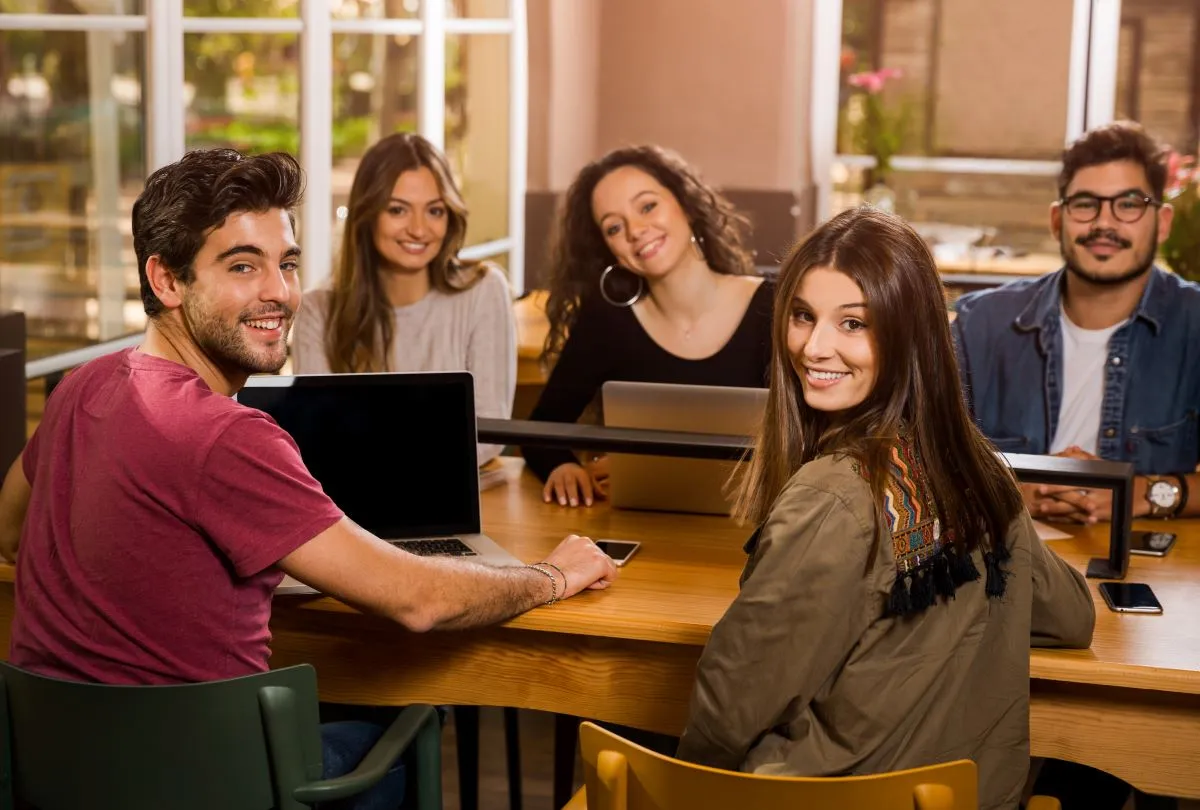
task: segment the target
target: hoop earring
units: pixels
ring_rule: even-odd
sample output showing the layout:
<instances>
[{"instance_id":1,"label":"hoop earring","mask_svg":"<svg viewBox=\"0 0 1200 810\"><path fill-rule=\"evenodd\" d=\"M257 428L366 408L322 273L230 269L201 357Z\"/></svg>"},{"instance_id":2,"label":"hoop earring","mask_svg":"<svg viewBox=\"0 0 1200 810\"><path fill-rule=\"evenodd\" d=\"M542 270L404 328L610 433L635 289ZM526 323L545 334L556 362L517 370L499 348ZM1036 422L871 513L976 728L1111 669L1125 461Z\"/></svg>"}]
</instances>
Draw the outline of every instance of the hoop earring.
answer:
<instances>
[{"instance_id":1,"label":"hoop earring","mask_svg":"<svg viewBox=\"0 0 1200 810\"><path fill-rule=\"evenodd\" d=\"M706 261L706 257L703 250L703 237L697 237L693 231L691 238L691 245L697 257L702 261Z\"/></svg>"},{"instance_id":2,"label":"hoop earring","mask_svg":"<svg viewBox=\"0 0 1200 810\"><path fill-rule=\"evenodd\" d=\"M608 293L606 286L606 281L609 276L619 265L613 264L606 267L601 274L599 281L599 287L601 295L607 303L616 307L629 307L636 303L643 295L645 285L644 280L639 276L635 276L638 280L638 286L636 292L627 300L623 301L615 299Z\"/></svg>"}]
</instances>

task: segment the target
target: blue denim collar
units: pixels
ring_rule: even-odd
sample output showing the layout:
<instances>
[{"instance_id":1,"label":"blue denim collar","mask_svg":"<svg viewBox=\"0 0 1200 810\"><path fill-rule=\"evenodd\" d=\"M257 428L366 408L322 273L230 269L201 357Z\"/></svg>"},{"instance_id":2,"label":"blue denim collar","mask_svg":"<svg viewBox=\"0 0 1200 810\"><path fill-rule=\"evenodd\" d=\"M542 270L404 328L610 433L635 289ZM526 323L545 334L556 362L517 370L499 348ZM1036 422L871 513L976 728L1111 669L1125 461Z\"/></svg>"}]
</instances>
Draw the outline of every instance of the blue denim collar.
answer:
<instances>
[{"instance_id":1,"label":"blue denim collar","mask_svg":"<svg viewBox=\"0 0 1200 810\"><path fill-rule=\"evenodd\" d=\"M1027 306L1019 313L1014 322L1016 328L1023 331L1042 330L1051 326L1059 317L1061 305L1061 291L1066 271L1064 267L1052 274L1041 279L1035 284L1039 287ZM1159 332L1162 322L1168 313L1171 295L1162 277L1166 273L1155 265L1150 272L1150 277L1132 317L1147 322L1155 334Z\"/></svg>"}]
</instances>

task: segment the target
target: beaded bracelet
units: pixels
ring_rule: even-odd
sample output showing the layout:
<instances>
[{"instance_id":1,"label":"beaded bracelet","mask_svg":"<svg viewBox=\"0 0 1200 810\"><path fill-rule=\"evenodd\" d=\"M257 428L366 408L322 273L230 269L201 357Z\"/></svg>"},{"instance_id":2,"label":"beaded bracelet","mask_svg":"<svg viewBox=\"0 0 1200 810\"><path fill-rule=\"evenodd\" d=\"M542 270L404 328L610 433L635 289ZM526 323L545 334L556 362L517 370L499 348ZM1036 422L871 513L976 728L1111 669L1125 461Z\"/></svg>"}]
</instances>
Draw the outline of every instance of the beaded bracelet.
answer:
<instances>
[{"instance_id":1,"label":"beaded bracelet","mask_svg":"<svg viewBox=\"0 0 1200 810\"><path fill-rule=\"evenodd\" d=\"M552 605L559 601L558 596L557 580L551 572L539 566L543 564L538 563L525 566L528 568L534 570L548 578L551 584L551 598L543 604L547 605Z\"/></svg>"}]
</instances>

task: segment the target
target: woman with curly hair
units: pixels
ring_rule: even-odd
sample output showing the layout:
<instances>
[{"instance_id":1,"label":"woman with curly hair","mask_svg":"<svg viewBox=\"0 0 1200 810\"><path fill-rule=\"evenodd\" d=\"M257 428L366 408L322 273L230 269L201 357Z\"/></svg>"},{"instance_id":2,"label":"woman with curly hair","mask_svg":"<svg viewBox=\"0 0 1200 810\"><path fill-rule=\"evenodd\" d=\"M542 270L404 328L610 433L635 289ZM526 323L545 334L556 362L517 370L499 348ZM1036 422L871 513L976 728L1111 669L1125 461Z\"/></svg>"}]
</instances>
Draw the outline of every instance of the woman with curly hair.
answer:
<instances>
[{"instance_id":1,"label":"woman with curly hair","mask_svg":"<svg viewBox=\"0 0 1200 810\"><path fill-rule=\"evenodd\" d=\"M656 145L619 148L583 168L568 190L556 237L547 313L550 326L542 359L554 368L530 419L570 423L579 417L604 383L613 380L765 388L770 360L771 287L755 274L751 254L742 244L742 230L748 222L677 155ZM604 460L584 468L570 450L523 447L528 466L545 482L544 499L566 506L589 505L606 491Z\"/></svg>"}]
</instances>

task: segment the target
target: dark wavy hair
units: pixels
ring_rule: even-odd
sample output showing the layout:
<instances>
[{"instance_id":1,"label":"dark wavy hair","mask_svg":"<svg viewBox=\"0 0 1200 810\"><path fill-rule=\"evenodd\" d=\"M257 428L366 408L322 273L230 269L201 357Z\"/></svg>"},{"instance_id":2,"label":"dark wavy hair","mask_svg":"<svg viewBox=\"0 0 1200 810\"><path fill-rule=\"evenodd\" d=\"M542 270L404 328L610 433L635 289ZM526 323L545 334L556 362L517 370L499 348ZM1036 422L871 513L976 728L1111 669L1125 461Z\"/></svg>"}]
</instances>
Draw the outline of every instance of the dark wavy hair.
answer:
<instances>
[{"instance_id":1,"label":"dark wavy hair","mask_svg":"<svg viewBox=\"0 0 1200 810\"><path fill-rule=\"evenodd\" d=\"M458 258L466 237L468 210L444 155L429 140L412 133L396 133L383 138L364 153L352 183L339 259L334 269L325 338L325 353L333 372L375 372L388 370L394 327L392 308L385 295L380 275L380 258L373 239L377 218L388 206L397 178L405 172L428 168L434 177L447 212L447 230L438 254L429 262L430 285L442 293L456 293L470 288L487 273L488 264Z\"/></svg>"},{"instance_id":2,"label":"dark wavy hair","mask_svg":"<svg viewBox=\"0 0 1200 810\"><path fill-rule=\"evenodd\" d=\"M598 281L603 269L616 261L593 217L592 194L597 184L612 171L625 166L635 167L650 175L673 195L680 205L702 247L708 266L716 272L734 275L752 274L754 269L752 254L743 244L743 234L749 232L749 220L736 211L733 205L704 181L696 170L674 152L654 145L643 145L616 149L584 167L578 174L568 190L556 230L552 252L552 272L546 309L549 327L541 360L551 366L560 354L584 296L598 294Z\"/></svg>"},{"instance_id":3,"label":"dark wavy hair","mask_svg":"<svg viewBox=\"0 0 1200 810\"><path fill-rule=\"evenodd\" d=\"M233 149L218 148L190 152L178 161L158 169L150 175L132 210L133 243L138 264L141 299L148 318L155 318L166 309L153 291L146 274L146 263L151 256L158 255L167 269L183 283L190 284L194 276L194 261L211 231L221 227L229 216L236 213L284 209L294 219L293 212L303 198L304 175L296 159L284 152L247 156Z\"/></svg>"},{"instance_id":4,"label":"dark wavy hair","mask_svg":"<svg viewBox=\"0 0 1200 810\"><path fill-rule=\"evenodd\" d=\"M884 524L883 503L892 450L902 431L913 440L941 520L942 535L969 551L979 546L998 560L1007 559L1006 534L1010 523L1024 507L1015 479L972 420L962 392L941 280L932 255L920 236L899 217L866 207L844 211L816 229L782 264L773 314L771 380L762 429L742 480L735 512L739 518L761 525L790 478L804 464L827 454L844 454L859 461L867 472L876 503L877 544ZM837 418L808 406L787 343L794 297L806 272L826 266L848 275L863 290L878 373L873 389L862 404Z\"/></svg>"},{"instance_id":5,"label":"dark wavy hair","mask_svg":"<svg viewBox=\"0 0 1200 810\"><path fill-rule=\"evenodd\" d=\"M1067 147L1062 153L1062 166L1058 179L1059 197L1065 197L1067 188L1077 172L1085 168L1120 161L1129 161L1140 165L1144 170L1153 196L1162 201L1165 191L1168 171L1167 164L1170 150L1146 131L1138 122L1119 120L1093 129L1085 133Z\"/></svg>"}]
</instances>

